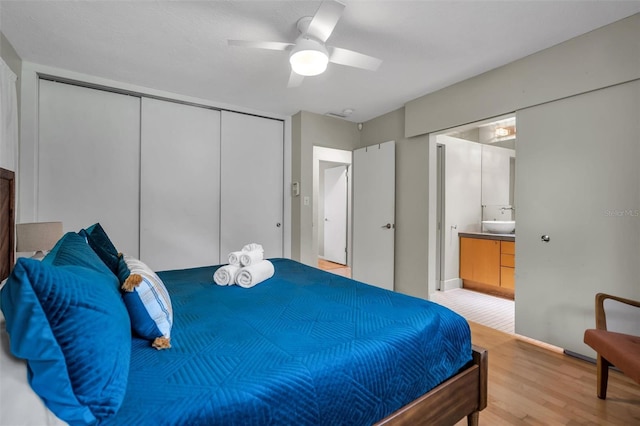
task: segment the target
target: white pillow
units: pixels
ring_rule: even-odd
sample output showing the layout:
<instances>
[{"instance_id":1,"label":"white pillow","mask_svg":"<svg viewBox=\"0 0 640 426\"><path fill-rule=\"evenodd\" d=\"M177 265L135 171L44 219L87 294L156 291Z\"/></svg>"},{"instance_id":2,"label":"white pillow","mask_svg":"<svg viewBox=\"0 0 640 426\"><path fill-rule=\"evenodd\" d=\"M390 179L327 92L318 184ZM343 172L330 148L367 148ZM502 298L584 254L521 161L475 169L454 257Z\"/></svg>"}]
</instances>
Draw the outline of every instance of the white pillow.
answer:
<instances>
[{"instance_id":1,"label":"white pillow","mask_svg":"<svg viewBox=\"0 0 640 426\"><path fill-rule=\"evenodd\" d=\"M6 331L4 316L0 310L0 400L2 404L0 411L0 425L47 426L62 426L67 424L59 419L47 408L28 383L27 374L27 361L14 357L10 352L10 345L9 336ZM5 284L3 280L0 288Z\"/></svg>"}]
</instances>

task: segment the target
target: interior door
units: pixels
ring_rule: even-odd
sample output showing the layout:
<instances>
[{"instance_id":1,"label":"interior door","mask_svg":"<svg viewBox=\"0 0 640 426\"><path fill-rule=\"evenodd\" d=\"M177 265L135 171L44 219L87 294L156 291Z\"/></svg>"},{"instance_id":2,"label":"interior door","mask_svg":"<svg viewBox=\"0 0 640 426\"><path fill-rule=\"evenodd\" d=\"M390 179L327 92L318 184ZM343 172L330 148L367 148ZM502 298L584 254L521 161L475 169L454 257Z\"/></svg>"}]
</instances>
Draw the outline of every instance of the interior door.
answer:
<instances>
[{"instance_id":1,"label":"interior door","mask_svg":"<svg viewBox=\"0 0 640 426\"><path fill-rule=\"evenodd\" d=\"M394 285L394 248L395 226L395 142L392 141L355 150L353 158L353 256L352 275L354 279L393 291Z\"/></svg>"},{"instance_id":2,"label":"interior door","mask_svg":"<svg viewBox=\"0 0 640 426\"><path fill-rule=\"evenodd\" d=\"M596 354L582 342L584 330L595 326L594 299L596 293L605 292L637 300L640 296L638 252L640 254L640 168L640 80L525 109L517 113L518 133L517 149L518 165L516 180L517 215L515 324L517 333L553 344L567 350L589 356ZM614 330L637 334L640 318L628 316L627 324L617 324L615 310L607 312L607 325Z\"/></svg>"},{"instance_id":3,"label":"interior door","mask_svg":"<svg viewBox=\"0 0 640 426\"><path fill-rule=\"evenodd\" d=\"M240 249L248 243L260 243L263 247L265 257L283 257L284 159L283 155L284 129L283 121L227 111L223 111L221 125L221 197L220 220L220 263L227 263L229 253Z\"/></svg>"},{"instance_id":4,"label":"interior door","mask_svg":"<svg viewBox=\"0 0 640 426\"><path fill-rule=\"evenodd\" d=\"M345 165L331 168L325 170L324 175L324 259L345 265L347 253L347 169Z\"/></svg>"}]
</instances>

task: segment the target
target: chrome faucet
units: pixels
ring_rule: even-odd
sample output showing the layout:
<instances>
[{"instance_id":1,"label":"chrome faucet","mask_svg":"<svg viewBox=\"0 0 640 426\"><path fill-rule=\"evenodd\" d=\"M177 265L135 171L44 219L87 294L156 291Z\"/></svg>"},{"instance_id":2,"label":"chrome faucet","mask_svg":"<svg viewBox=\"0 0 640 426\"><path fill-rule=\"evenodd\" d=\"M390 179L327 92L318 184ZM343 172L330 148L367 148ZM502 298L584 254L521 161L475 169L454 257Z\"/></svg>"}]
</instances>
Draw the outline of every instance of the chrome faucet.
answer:
<instances>
[{"instance_id":1,"label":"chrome faucet","mask_svg":"<svg viewBox=\"0 0 640 426\"><path fill-rule=\"evenodd\" d=\"M510 210L514 212L515 212L515 208L513 206L509 206L507 207L502 207L500 208L501 212L501 214L505 214L503 213L507 210Z\"/></svg>"}]
</instances>

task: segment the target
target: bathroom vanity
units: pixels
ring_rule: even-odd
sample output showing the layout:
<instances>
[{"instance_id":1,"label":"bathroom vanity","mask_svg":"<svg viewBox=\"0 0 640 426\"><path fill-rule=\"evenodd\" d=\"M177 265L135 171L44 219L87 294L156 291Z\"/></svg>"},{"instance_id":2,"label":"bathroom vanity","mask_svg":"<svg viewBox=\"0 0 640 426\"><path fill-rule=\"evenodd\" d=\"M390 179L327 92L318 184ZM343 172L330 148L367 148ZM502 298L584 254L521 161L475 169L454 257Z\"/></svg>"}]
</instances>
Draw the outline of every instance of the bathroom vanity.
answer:
<instances>
[{"instance_id":1,"label":"bathroom vanity","mask_svg":"<svg viewBox=\"0 0 640 426\"><path fill-rule=\"evenodd\" d=\"M459 233L460 241L460 277L463 283L463 287L474 290L512 299L514 298L515 281L514 277L515 267L515 234L507 234L475 233Z\"/></svg>"}]
</instances>

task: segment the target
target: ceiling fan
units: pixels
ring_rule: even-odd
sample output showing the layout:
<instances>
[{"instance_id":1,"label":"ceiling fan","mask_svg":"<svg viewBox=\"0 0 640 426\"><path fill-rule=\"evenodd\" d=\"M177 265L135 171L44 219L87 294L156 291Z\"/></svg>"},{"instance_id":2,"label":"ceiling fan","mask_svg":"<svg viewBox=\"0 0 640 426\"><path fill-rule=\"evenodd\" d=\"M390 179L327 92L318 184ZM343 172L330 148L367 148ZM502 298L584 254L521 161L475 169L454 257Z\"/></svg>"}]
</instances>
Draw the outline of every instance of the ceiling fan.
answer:
<instances>
[{"instance_id":1,"label":"ceiling fan","mask_svg":"<svg viewBox=\"0 0 640 426\"><path fill-rule=\"evenodd\" d=\"M228 40L229 46L235 46L282 51L290 51L289 58L292 69L287 87L295 87L301 84L305 76L319 75L325 71L329 62L368 70L376 71L382 62L380 59L350 50L326 45L326 41L331 35L346 5L334 0L324 0L313 17L301 17L296 24L300 34L294 43L260 41Z\"/></svg>"}]
</instances>

